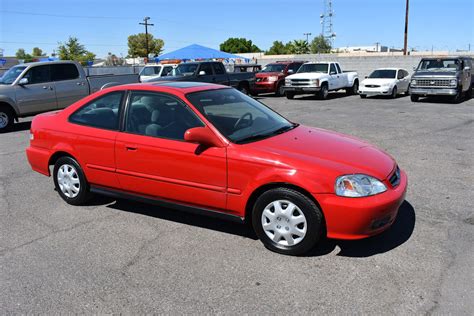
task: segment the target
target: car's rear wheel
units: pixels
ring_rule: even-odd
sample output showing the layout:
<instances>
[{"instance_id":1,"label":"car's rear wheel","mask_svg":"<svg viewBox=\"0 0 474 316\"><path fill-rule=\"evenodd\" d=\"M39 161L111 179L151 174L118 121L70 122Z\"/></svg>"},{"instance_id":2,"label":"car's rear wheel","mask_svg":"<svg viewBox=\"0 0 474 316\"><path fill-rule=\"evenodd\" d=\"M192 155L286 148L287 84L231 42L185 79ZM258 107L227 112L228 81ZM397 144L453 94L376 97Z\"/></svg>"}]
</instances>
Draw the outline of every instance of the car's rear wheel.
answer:
<instances>
[{"instance_id":1,"label":"car's rear wheel","mask_svg":"<svg viewBox=\"0 0 474 316\"><path fill-rule=\"evenodd\" d=\"M346 94L349 95L354 95L358 93L359 85L358 80L355 80L351 88L346 89Z\"/></svg>"},{"instance_id":2,"label":"car's rear wheel","mask_svg":"<svg viewBox=\"0 0 474 316\"><path fill-rule=\"evenodd\" d=\"M62 199L72 205L80 205L85 203L90 198L89 185L81 168L77 162L73 158L65 156L58 159L54 165L53 175L55 187Z\"/></svg>"},{"instance_id":3,"label":"car's rear wheel","mask_svg":"<svg viewBox=\"0 0 474 316\"><path fill-rule=\"evenodd\" d=\"M397 98L398 91L397 90L397 86L394 86L392 90L391 97L392 98L394 99Z\"/></svg>"},{"instance_id":4,"label":"car's rear wheel","mask_svg":"<svg viewBox=\"0 0 474 316\"><path fill-rule=\"evenodd\" d=\"M246 83L242 83L238 86L238 90L244 94L247 95L249 95L249 88L247 84Z\"/></svg>"},{"instance_id":5,"label":"car's rear wheel","mask_svg":"<svg viewBox=\"0 0 474 316\"><path fill-rule=\"evenodd\" d=\"M276 188L263 193L256 201L253 208L252 221L255 232L265 247L275 252L288 255L300 255L306 253L316 245L320 238L322 225L322 213L314 202L309 198L300 192L287 188Z\"/></svg>"},{"instance_id":6,"label":"car's rear wheel","mask_svg":"<svg viewBox=\"0 0 474 316\"><path fill-rule=\"evenodd\" d=\"M0 105L0 133L9 131L13 127L14 121L14 114L12 110L12 109L7 106L4 106Z\"/></svg>"},{"instance_id":7,"label":"car's rear wheel","mask_svg":"<svg viewBox=\"0 0 474 316\"><path fill-rule=\"evenodd\" d=\"M287 99L293 99L295 95L293 92L286 92L286 95Z\"/></svg>"}]
</instances>

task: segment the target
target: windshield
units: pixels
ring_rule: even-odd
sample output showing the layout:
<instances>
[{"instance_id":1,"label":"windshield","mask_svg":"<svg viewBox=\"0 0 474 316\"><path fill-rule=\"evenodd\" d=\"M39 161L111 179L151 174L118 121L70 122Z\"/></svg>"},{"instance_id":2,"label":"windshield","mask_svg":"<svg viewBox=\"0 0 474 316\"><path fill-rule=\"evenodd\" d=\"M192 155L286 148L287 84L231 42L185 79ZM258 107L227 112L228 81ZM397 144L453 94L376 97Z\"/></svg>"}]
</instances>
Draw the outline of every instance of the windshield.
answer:
<instances>
[{"instance_id":1,"label":"windshield","mask_svg":"<svg viewBox=\"0 0 474 316\"><path fill-rule=\"evenodd\" d=\"M140 73L141 76L152 76L160 74L161 66L154 66L152 67L147 67L143 68L141 72Z\"/></svg>"},{"instance_id":2,"label":"windshield","mask_svg":"<svg viewBox=\"0 0 474 316\"><path fill-rule=\"evenodd\" d=\"M422 60L419 65L417 70L434 71L455 71L459 69L460 69L460 61L456 59L430 59L426 60Z\"/></svg>"},{"instance_id":3,"label":"windshield","mask_svg":"<svg viewBox=\"0 0 474 316\"><path fill-rule=\"evenodd\" d=\"M16 66L11 68L1 77L0 78L0 84L12 84L23 71L25 68L26 70L26 66Z\"/></svg>"},{"instance_id":4,"label":"windshield","mask_svg":"<svg viewBox=\"0 0 474 316\"><path fill-rule=\"evenodd\" d=\"M186 97L224 136L233 142L238 143L245 143L270 137L290 130L297 126L284 118L261 103L241 93L234 89L219 89L217 90L209 90L190 93Z\"/></svg>"},{"instance_id":5,"label":"windshield","mask_svg":"<svg viewBox=\"0 0 474 316\"><path fill-rule=\"evenodd\" d=\"M286 65L284 64L269 64L265 66L260 72L264 73L273 72L284 72Z\"/></svg>"},{"instance_id":6,"label":"windshield","mask_svg":"<svg viewBox=\"0 0 474 316\"><path fill-rule=\"evenodd\" d=\"M396 78L396 70L375 70L367 77L369 78L373 78L386 79L391 78L389 79Z\"/></svg>"},{"instance_id":7,"label":"windshield","mask_svg":"<svg viewBox=\"0 0 474 316\"><path fill-rule=\"evenodd\" d=\"M189 63L185 64L181 64L176 67L175 72L177 76L180 75L184 76L186 75L190 75L194 74L198 66L198 64L192 63Z\"/></svg>"},{"instance_id":8,"label":"windshield","mask_svg":"<svg viewBox=\"0 0 474 316\"><path fill-rule=\"evenodd\" d=\"M328 73L328 64L319 63L317 64L304 64L301 66L297 72L298 73Z\"/></svg>"}]
</instances>

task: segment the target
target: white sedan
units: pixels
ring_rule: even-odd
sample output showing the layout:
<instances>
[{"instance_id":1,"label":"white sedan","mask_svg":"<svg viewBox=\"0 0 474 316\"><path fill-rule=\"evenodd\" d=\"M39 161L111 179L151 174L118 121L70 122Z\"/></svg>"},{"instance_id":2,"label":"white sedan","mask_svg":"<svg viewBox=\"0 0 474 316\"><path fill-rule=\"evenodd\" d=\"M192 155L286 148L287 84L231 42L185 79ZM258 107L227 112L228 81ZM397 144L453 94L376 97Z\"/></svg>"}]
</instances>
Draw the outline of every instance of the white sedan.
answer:
<instances>
[{"instance_id":1,"label":"white sedan","mask_svg":"<svg viewBox=\"0 0 474 316\"><path fill-rule=\"evenodd\" d=\"M358 92L361 98L366 98L367 96L384 95L391 96L392 98L396 98L398 94L403 93L408 94L409 92L410 75L405 69L395 68L382 68L373 71L360 85Z\"/></svg>"}]
</instances>

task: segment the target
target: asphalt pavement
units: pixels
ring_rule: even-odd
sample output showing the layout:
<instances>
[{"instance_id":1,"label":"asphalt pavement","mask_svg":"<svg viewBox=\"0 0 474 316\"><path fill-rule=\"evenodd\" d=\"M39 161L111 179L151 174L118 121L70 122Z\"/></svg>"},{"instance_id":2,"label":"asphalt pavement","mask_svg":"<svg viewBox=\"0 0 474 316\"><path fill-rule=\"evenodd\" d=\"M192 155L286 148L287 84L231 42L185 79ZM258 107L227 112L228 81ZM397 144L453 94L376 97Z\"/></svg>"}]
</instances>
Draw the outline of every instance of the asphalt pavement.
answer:
<instances>
[{"instance_id":1,"label":"asphalt pavement","mask_svg":"<svg viewBox=\"0 0 474 316\"><path fill-rule=\"evenodd\" d=\"M305 257L283 256L266 250L247 226L138 203L97 197L84 207L68 206L54 190L53 180L32 171L25 157L31 118L22 119L13 132L0 135L0 313L134 313L315 314L441 314L474 315L474 99L454 105L438 99L412 103L407 96L395 99L371 98L362 100L358 97L332 93L329 100L322 101L309 97L297 97L293 100L264 96L257 98L293 121L353 135L369 141L393 155L409 177L408 193L393 227L381 235L361 241L326 240Z\"/></svg>"}]
</instances>

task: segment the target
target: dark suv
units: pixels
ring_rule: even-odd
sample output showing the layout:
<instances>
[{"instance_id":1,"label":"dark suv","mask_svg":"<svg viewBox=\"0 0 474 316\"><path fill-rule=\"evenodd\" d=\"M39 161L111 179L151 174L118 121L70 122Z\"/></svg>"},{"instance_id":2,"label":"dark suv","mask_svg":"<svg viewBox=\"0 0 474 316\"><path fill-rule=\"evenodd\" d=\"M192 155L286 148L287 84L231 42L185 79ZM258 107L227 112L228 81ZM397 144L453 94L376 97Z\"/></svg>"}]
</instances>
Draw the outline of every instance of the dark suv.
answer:
<instances>
[{"instance_id":1,"label":"dark suv","mask_svg":"<svg viewBox=\"0 0 474 316\"><path fill-rule=\"evenodd\" d=\"M251 92L253 95L257 95L261 93L275 93L276 96L283 96L284 94L283 88L285 80L287 76L297 72L297 71L304 62L305 61L277 61L279 62L267 64L261 71L256 74L256 79L255 84Z\"/></svg>"}]
</instances>

